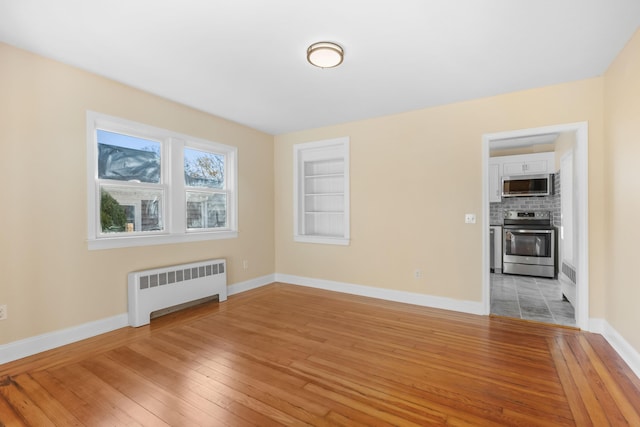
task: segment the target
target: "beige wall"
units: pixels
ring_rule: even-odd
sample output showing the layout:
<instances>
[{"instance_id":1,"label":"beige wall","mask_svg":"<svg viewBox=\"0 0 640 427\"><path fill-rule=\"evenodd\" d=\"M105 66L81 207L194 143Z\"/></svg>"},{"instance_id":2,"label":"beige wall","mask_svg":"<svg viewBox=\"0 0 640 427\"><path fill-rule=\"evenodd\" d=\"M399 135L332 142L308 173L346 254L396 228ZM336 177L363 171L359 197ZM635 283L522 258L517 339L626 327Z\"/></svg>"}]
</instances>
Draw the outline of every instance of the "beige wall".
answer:
<instances>
[{"instance_id":1,"label":"beige wall","mask_svg":"<svg viewBox=\"0 0 640 427\"><path fill-rule=\"evenodd\" d=\"M608 272L607 291L607 321L640 353L640 230L637 226L638 216L640 210L640 31L638 31L622 52L614 61L605 75L605 113L607 156L606 196L602 201L607 208L608 218L606 226L606 267Z\"/></svg>"},{"instance_id":2,"label":"beige wall","mask_svg":"<svg viewBox=\"0 0 640 427\"><path fill-rule=\"evenodd\" d=\"M555 170L558 171L561 167L562 157L566 154L574 149L576 142L576 133L572 131L570 132L562 132L558 137L555 143Z\"/></svg>"},{"instance_id":3,"label":"beige wall","mask_svg":"<svg viewBox=\"0 0 640 427\"><path fill-rule=\"evenodd\" d=\"M273 162L273 137L32 54L0 44L0 172L1 223L0 260L0 304L8 304L9 319L0 323L0 344L125 313L127 309L127 273L134 270L217 257L227 257L230 284L274 273ZM239 238L209 242L95 251L87 251L86 184L86 110L91 110L239 147ZM245 272L242 268L243 259L248 260L250 268Z\"/></svg>"},{"instance_id":4,"label":"beige wall","mask_svg":"<svg viewBox=\"0 0 640 427\"><path fill-rule=\"evenodd\" d=\"M606 319L640 352L637 273L634 267L638 251L633 242L640 240L639 231L628 227L640 209L640 173L635 164L639 156L640 121L640 36L636 36L603 77L279 136L273 137L46 59L0 44L0 133L1 223L5 225L0 242L0 303L9 305L9 319L0 323L0 344L116 315L126 312L126 273L133 270L218 256L228 258L230 284L276 272L475 301L481 300L482 208L482 134L582 121L589 121L590 316ZM100 251L86 250L86 166L85 113L88 109L239 147L240 238L231 240ZM347 247L294 243L292 219L292 144L349 135L351 142L351 245ZM465 226L462 216L469 211L478 214L478 224ZM415 268L423 269L424 279L413 279ZM251 262L248 272L241 269L243 258Z\"/></svg>"},{"instance_id":5,"label":"beige wall","mask_svg":"<svg viewBox=\"0 0 640 427\"><path fill-rule=\"evenodd\" d=\"M275 140L276 242L276 272L281 273L480 302L482 286L482 134L584 121L589 121L589 140L591 279L591 316L604 317L604 209L601 202L604 195L603 178L603 89L602 78L586 80L341 125L277 136ZM297 243L292 240L292 144L348 135L351 140L351 245L347 247ZM476 213L479 221L474 225L464 224L464 213ZM416 280L412 274L417 267L424 271L424 279Z\"/></svg>"}]
</instances>

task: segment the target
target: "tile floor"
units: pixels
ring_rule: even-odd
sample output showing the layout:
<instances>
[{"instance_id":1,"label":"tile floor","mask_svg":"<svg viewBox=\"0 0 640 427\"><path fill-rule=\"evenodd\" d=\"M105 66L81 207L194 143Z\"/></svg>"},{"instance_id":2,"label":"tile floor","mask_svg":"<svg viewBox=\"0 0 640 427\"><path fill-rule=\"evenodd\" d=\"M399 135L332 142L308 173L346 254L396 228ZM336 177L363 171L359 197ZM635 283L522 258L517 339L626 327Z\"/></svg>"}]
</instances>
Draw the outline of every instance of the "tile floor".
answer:
<instances>
[{"instance_id":1,"label":"tile floor","mask_svg":"<svg viewBox=\"0 0 640 427\"><path fill-rule=\"evenodd\" d=\"M490 277L491 283L491 314L525 319L568 326L576 326L574 308L569 302L563 299L558 280L537 277L497 274L491 273Z\"/></svg>"}]
</instances>

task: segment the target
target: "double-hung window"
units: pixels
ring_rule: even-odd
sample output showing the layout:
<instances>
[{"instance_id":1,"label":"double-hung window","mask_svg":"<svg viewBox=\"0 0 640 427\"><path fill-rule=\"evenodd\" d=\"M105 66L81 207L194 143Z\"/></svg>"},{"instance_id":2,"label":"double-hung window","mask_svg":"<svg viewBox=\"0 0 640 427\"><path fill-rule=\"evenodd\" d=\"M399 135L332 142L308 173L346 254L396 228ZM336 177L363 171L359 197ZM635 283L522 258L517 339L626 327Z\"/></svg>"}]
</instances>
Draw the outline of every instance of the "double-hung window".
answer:
<instances>
[{"instance_id":1,"label":"double-hung window","mask_svg":"<svg viewBox=\"0 0 640 427\"><path fill-rule=\"evenodd\" d=\"M157 128L88 111L87 115L88 209L88 241L90 249L99 249L237 237L237 148L203 140Z\"/></svg>"}]
</instances>

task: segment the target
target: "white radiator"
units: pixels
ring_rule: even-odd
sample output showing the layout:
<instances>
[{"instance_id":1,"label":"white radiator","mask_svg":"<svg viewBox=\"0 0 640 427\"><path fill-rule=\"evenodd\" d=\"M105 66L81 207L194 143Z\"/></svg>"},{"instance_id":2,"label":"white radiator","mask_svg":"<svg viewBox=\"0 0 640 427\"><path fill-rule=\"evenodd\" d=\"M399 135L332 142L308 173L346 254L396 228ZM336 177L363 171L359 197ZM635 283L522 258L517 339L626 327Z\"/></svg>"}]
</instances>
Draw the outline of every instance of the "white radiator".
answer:
<instances>
[{"instance_id":1,"label":"white radiator","mask_svg":"<svg viewBox=\"0 0 640 427\"><path fill-rule=\"evenodd\" d=\"M220 302L227 300L226 261L223 259L216 259L143 271L132 272L128 274L128 307L129 325L136 327L141 326L149 323L152 312L218 294Z\"/></svg>"}]
</instances>

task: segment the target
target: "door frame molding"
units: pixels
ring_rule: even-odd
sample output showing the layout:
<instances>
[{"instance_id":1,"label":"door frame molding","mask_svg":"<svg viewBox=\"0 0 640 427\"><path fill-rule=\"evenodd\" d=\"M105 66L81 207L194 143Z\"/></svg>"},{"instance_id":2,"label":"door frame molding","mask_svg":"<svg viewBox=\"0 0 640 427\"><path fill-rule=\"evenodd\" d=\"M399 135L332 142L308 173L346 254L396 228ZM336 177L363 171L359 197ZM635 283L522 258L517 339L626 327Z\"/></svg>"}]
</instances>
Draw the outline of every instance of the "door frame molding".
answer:
<instances>
[{"instance_id":1,"label":"door frame molding","mask_svg":"<svg viewBox=\"0 0 640 427\"><path fill-rule=\"evenodd\" d=\"M499 140L510 138L521 138L552 133L570 132L574 131L576 135L576 141L574 149L575 178L574 183L577 193L577 214L578 222L575 229L578 234L576 288L576 325L583 330L590 330L589 297L589 241L588 180L588 122L583 122L572 123L486 134L482 135L482 180L483 198L482 263L483 267L482 284L482 302L485 314L490 314L490 283L489 228L490 224L489 197L489 156L491 144Z\"/></svg>"}]
</instances>

